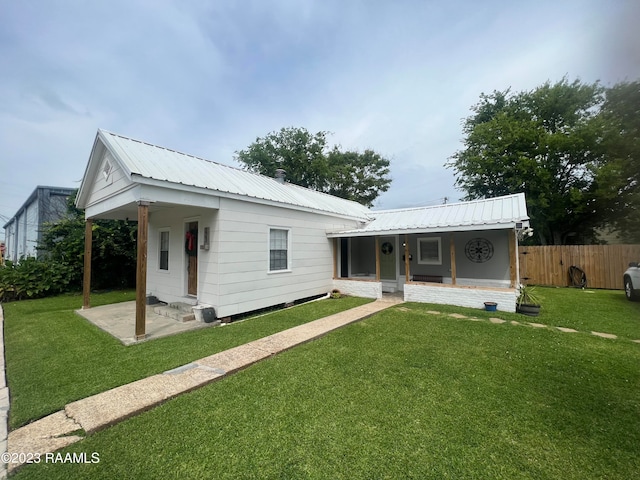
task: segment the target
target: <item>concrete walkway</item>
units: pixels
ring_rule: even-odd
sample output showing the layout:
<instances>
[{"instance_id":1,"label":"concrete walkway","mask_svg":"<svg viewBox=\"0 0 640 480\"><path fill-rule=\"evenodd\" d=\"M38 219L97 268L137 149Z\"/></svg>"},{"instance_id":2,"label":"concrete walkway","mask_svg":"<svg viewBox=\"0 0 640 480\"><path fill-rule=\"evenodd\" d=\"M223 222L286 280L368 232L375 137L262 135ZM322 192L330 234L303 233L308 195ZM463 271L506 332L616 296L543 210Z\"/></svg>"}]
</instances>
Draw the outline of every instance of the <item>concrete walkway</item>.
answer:
<instances>
[{"instance_id":1,"label":"concrete walkway","mask_svg":"<svg viewBox=\"0 0 640 480\"><path fill-rule=\"evenodd\" d=\"M175 369L151 376L66 405L64 409L9 433L7 450L9 454L30 453L44 454L55 451L82 439L81 430L91 434L158 405L176 396L203 386L293 347L320 337L334 330L370 316L389 307L404 302L401 298L390 296L367 304L295 327L201 359ZM21 464L11 462L8 466L9 472ZM6 427L6 409L4 415Z\"/></svg>"}]
</instances>

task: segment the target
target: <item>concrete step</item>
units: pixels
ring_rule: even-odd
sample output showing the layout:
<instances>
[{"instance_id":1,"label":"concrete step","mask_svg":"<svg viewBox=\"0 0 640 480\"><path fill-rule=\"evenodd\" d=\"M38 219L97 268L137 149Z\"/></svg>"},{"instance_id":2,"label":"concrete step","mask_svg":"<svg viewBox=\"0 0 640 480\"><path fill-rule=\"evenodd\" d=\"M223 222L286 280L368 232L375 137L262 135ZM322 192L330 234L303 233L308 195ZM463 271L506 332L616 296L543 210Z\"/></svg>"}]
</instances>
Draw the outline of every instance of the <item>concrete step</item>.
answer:
<instances>
[{"instance_id":1,"label":"concrete step","mask_svg":"<svg viewBox=\"0 0 640 480\"><path fill-rule=\"evenodd\" d=\"M171 306L160 306L153 309L156 314L171 318L177 321L182 322L192 321L196 319L190 305L188 312L181 308L175 308Z\"/></svg>"},{"instance_id":2,"label":"concrete step","mask_svg":"<svg viewBox=\"0 0 640 480\"><path fill-rule=\"evenodd\" d=\"M189 313L189 314L193 313L192 308L194 305L182 302L175 302L168 305L171 308L178 310L184 313Z\"/></svg>"}]
</instances>

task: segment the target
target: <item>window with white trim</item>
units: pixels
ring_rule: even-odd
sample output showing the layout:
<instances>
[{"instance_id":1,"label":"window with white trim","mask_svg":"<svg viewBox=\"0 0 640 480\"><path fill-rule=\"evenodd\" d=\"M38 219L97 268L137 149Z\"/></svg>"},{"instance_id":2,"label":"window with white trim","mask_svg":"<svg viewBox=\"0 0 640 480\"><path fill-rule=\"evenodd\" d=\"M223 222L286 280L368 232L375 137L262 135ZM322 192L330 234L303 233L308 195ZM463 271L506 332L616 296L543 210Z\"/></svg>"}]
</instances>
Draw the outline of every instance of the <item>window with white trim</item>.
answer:
<instances>
[{"instance_id":1,"label":"window with white trim","mask_svg":"<svg viewBox=\"0 0 640 480\"><path fill-rule=\"evenodd\" d=\"M159 233L159 269L167 271L169 270L169 230L161 230Z\"/></svg>"},{"instance_id":2,"label":"window with white trim","mask_svg":"<svg viewBox=\"0 0 640 480\"><path fill-rule=\"evenodd\" d=\"M437 265L442 265L441 237L432 237L430 238L418 238L418 264Z\"/></svg>"},{"instance_id":3,"label":"window with white trim","mask_svg":"<svg viewBox=\"0 0 640 480\"><path fill-rule=\"evenodd\" d=\"M289 230L287 229L270 228L269 233L269 272L288 270L289 268Z\"/></svg>"}]
</instances>

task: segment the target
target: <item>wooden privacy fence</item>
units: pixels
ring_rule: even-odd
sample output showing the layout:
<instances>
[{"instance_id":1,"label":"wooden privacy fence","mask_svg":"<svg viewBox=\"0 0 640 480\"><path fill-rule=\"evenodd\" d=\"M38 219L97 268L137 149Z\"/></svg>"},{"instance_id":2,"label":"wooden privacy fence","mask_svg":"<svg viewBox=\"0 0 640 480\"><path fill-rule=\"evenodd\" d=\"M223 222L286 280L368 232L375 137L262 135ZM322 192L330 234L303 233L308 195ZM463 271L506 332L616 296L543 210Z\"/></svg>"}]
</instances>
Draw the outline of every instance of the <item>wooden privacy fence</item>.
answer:
<instances>
[{"instance_id":1,"label":"wooden privacy fence","mask_svg":"<svg viewBox=\"0 0 640 480\"><path fill-rule=\"evenodd\" d=\"M628 268L628 264L633 261L640 262L640 245L565 245L561 246L519 246L520 275L521 282L527 284L554 286L570 286L569 266L577 266L586 273L587 288L617 289L623 289L623 273Z\"/></svg>"}]
</instances>

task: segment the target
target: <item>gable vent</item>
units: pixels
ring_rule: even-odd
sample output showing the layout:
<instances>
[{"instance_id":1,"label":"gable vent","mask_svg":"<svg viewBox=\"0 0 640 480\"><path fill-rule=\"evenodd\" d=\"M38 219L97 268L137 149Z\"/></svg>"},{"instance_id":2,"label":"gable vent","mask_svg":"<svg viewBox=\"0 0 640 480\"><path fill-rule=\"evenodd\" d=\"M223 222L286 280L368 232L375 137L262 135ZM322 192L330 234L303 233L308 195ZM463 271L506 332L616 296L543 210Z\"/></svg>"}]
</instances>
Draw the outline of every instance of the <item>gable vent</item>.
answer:
<instances>
[{"instance_id":1,"label":"gable vent","mask_svg":"<svg viewBox=\"0 0 640 480\"><path fill-rule=\"evenodd\" d=\"M104 167L102 171L102 173L105 179L108 179L110 174L112 170L112 166L110 162L109 161L105 161Z\"/></svg>"}]
</instances>

